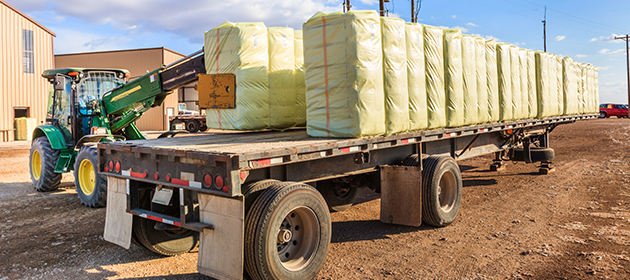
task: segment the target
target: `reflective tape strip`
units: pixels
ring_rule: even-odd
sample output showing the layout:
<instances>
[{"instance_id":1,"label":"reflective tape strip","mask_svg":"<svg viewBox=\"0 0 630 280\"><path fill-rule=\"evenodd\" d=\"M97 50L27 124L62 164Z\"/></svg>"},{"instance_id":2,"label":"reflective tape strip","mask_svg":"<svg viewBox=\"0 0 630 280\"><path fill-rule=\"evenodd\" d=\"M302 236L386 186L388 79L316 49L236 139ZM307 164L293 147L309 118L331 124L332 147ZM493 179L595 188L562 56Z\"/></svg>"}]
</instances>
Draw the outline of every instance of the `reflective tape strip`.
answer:
<instances>
[{"instance_id":1,"label":"reflective tape strip","mask_svg":"<svg viewBox=\"0 0 630 280\"><path fill-rule=\"evenodd\" d=\"M133 212L134 211L131 212L132 214L136 214L140 217L168 224L177 226L181 226L181 223L170 220L157 217L149 215L143 213Z\"/></svg>"},{"instance_id":2,"label":"reflective tape strip","mask_svg":"<svg viewBox=\"0 0 630 280\"><path fill-rule=\"evenodd\" d=\"M274 158L271 158L263 159L252 161L249 162L249 166L252 167L263 166L267 165L283 163L284 162L283 157L278 157Z\"/></svg>"},{"instance_id":3,"label":"reflective tape strip","mask_svg":"<svg viewBox=\"0 0 630 280\"><path fill-rule=\"evenodd\" d=\"M203 185L199 182L184 180L175 178L171 178L171 183L183 186L193 187L197 188L201 188L202 186Z\"/></svg>"},{"instance_id":4,"label":"reflective tape strip","mask_svg":"<svg viewBox=\"0 0 630 280\"><path fill-rule=\"evenodd\" d=\"M445 137L451 137L456 136L456 133L449 133L445 134Z\"/></svg>"},{"instance_id":5,"label":"reflective tape strip","mask_svg":"<svg viewBox=\"0 0 630 280\"><path fill-rule=\"evenodd\" d=\"M126 176L131 176L131 171L129 170L122 170L121 173L121 175Z\"/></svg>"},{"instance_id":6,"label":"reflective tape strip","mask_svg":"<svg viewBox=\"0 0 630 280\"><path fill-rule=\"evenodd\" d=\"M360 150L359 146L351 146L353 147L348 147L342 148L339 150L343 153L354 152L356 152Z\"/></svg>"}]
</instances>

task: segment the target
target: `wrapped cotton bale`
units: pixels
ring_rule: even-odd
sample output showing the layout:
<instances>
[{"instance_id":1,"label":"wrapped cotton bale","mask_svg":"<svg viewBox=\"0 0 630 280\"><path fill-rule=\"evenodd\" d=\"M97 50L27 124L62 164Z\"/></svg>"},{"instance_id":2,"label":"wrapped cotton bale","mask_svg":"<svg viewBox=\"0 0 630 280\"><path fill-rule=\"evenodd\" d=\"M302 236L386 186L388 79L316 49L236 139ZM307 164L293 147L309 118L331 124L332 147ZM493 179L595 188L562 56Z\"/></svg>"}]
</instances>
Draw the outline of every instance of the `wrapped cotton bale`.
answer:
<instances>
[{"instance_id":1,"label":"wrapped cotton bale","mask_svg":"<svg viewBox=\"0 0 630 280\"><path fill-rule=\"evenodd\" d=\"M462 58L462 34L460 29L448 29L444 31L444 56L445 78L446 104L447 127L458 127L464 125L463 94Z\"/></svg>"},{"instance_id":2,"label":"wrapped cotton bale","mask_svg":"<svg viewBox=\"0 0 630 280\"><path fill-rule=\"evenodd\" d=\"M478 112L477 80L476 71L476 48L475 37L468 35L463 35L462 40L462 66L463 88L463 95L464 125L471 125L479 123Z\"/></svg>"},{"instance_id":3,"label":"wrapped cotton bale","mask_svg":"<svg viewBox=\"0 0 630 280\"><path fill-rule=\"evenodd\" d=\"M405 31L405 21L399 18L381 17L381 25L383 52L384 87L385 95L386 129L386 134L389 135L404 132L409 130L409 100L407 74L407 57Z\"/></svg>"},{"instance_id":4,"label":"wrapped cotton bale","mask_svg":"<svg viewBox=\"0 0 630 280\"><path fill-rule=\"evenodd\" d=\"M519 71L520 89L521 98L518 105L519 110L516 119L527 119L529 115L529 106L528 83L527 58L527 50L520 48L518 52Z\"/></svg>"},{"instance_id":5,"label":"wrapped cotton bale","mask_svg":"<svg viewBox=\"0 0 630 280\"><path fill-rule=\"evenodd\" d=\"M590 107L589 109L590 104L589 97L590 99L589 88L589 83L587 77L586 64L582 63L579 63L580 70L580 74L581 92L582 113L587 114L591 113L590 112Z\"/></svg>"},{"instance_id":6,"label":"wrapped cotton bale","mask_svg":"<svg viewBox=\"0 0 630 280\"><path fill-rule=\"evenodd\" d=\"M496 45L497 55L497 67L499 90L499 121L503 122L513 120L512 87L511 64L510 44L499 43Z\"/></svg>"},{"instance_id":7,"label":"wrapped cotton bale","mask_svg":"<svg viewBox=\"0 0 630 280\"><path fill-rule=\"evenodd\" d=\"M564 97L563 90L562 65L562 58L556 55L553 55L554 61L555 61L556 77L556 94L558 102L557 107L557 116L560 116L564 114Z\"/></svg>"},{"instance_id":8,"label":"wrapped cotton bale","mask_svg":"<svg viewBox=\"0 0 630 280\"><path fill-rule=\"evenodd\" d=\"M426 82L425 63L424 44L423 25L416 23L407 23L405 27L406 28L407 60L407 73L409 100L409 105L410 131L425 130L428 126L428 114L427 105Z\"/></svg>"},{"instance_id":9,"label":"wrapped cotton bale","mask_svg":"<svg viewBox=\"0 0 630 280\"><path fill-rule=\"evenodd\" d=\"M479 123L488 123L490 120L490 116L488 110L488 94L486 72L487 71L486 66L485 39L481 38L475 38L475 60L476 68L475 70L477 82L477 114Z\"/></svg>"},{"instance_id":10,"label":"wrapped cotton bale","mask_svg":"<svg viewBox=\"0 0 630 280\"><path fill-rule=\"evenodd\" d=\"M519 57L518 53L519 51L518 47L514 46L510 46L510 76L512 84L512 116L511 120L516 120L520 118L521 104L521 83L520 76L521 76L519 64Z\"/></svg>"},{"instance_id":11,"label":"wrapped cotton bale","mask_svg":"<svg viewBox=\"0 0 630 280\"><path fill-rule=\"evenodd\" d=\"M536 88L536 75L535 52L532 50L527 50L527 78L528 84L527 82L528 94L528 114L527 118L536 118L538 114L538 110Z\"/></svg>"},{"instance_id":12,"label":"wrapped cotton bale","mask_svg":"<svg viewBox=\"0 0 630 280\"><path fill-rule=\"evenodd\" d=\"M490 122L498 122L500 119L500 104L499 83L498 74L497 51L497 43L493 40L489 40L485 42L486 68L487 93L488 97L488 113Z\"/></svg>"},{"instance_id":13,"label":"wrapped cotton bale","mask_svg":"<svg viewBox=\"0 0 630 280\"><path fill-rule=\"evenodd\" d=\"M292 28L280 27L270 27L268 31L269 69L269 96L270 118L270 128L278 130L284 130L296 126L297 122L297 116L302 113L298 109L295 74L294 70L295 66L294 31Z\"/></svg>"},{"instance_id":14,"label":"wrapped cotton bale","mask_svg":"<svg viewBox=\"0 0 630 280\"><path fill-rule=\"evenodd\" d=\"M345 13L324 14L320 12L311 17L303 26L306 91L307 113L307 131L309 135L316 137L361 137L385 134L385 111L383 81L383 54L381 42L380 19L375 11L357 11Z\"/></svg>"},{"instance_id":15,"label":"wrapped cotton bale","mask_svg":"<svg viewBox=\"0 0 630 280\"><path fill-rule=\"evenodd\" d=\"M574 115L579 113L578 102L578 72L579 70L577 64L568 56L563 59L563 99L564 97L563 105L564 103L563 114L566 115Z\"/></svg>"},{"instance_id":16,"label":"wrapped cotton bale","mask_svg":"<svg viewBox=\"0 0 630 280\"><path fill-rule=\"evenodd\" d=\"M536 83L537 93L538 113L537 118L544 118L552 116L557 112L557 99L555 95L555 73L553 72L554 68L550 63L552 59L548 53L537 51L535 54L536 78L537 84Z\"/></svg>"},{"instance_id":17,"label":"wrapped cotton bale","mask_svg":"<svg viewBox=\"0 0 630 280\"><path fill-rule=\"evenodd\" d=\"M589 91L590 99L589 97L590 104L588 113L593 114L598 113L598 106L599 102L598 89L596 89L596 67L593 67L595 66L589 64L588 67L588 77L587 75L589 82Z\"/></svg>"},{"instance_id":18,"label":"wrapped cotton bale","mask_svg":"<svg viewBox=\"0 0 630 280\"><path fill-rule=\"evenodd\" d=\"M549 94L550 100L548 101L550 105L550 116L557 116L559 111L558 96L558 91L557 68L557 63L554 54L547 53L547 56L549 68Z\"/></svg>"},{"instance_id":19,"label":"wrapped cotton bale","mask_svg":"<svg viewBox=\"0 0 630 280\"><path fill-rule=\"evenodd\" d=\"M208 128L235 130L261 130L269 127L269 79L268 70L269 60L267 34L267 29L263 23L234 23L226 22L206 32L204 37L205 63L207 74L234 74L236 78L235 99L235 109L206 109L207 123Z\"/></svg>"},{"instance_id":20,"label":"wrapped cotton bale","mask_svg":"<svg viewBox=\"0 0 630 280\"><path fill-rule=\"evenodd\" d=\"M306 126L306 88L304 74L304 61L303 38L303 34L301 30L295 30L294 33L295 66L295 82L296 98L298 114L296 116L296 125L302 127Z\"/></svg>"},{"instance_id":21,"label":"wrapped cotton bale","mask_svg":"<svg viewBox=\"0 0 630 280\"><path fill-rule=\"evenodd\" d=\"M594 96L594 100L593 113L598 113L599 109L600 100L599 93L599 86L598 73L598 69L599 68L595 67L593 69L593 77L594 81L593 85L594 89L593 92Z\"/></svg>"},{"instance_id":22,"label":"wrapped cotton bale","mask_svg":"<svg viewBox=\"0 0 630 280\"><path fill-rule=\"evenodd\" d=\"M444 33L441 28L424 25L424 45L425 55L426 77L427 106L428 112L428 128L433 129L446 127L446 104L444 59Z\"/></svg>"}]
</instances>

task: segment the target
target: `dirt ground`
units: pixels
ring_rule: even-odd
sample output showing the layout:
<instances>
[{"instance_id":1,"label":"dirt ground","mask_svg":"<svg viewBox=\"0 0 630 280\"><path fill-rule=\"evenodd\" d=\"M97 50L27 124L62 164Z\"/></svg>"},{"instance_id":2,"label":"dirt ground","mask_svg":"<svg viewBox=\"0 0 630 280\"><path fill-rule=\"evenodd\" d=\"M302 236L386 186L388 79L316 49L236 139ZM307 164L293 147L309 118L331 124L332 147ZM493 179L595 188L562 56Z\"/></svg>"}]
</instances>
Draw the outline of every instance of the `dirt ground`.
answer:
<instances>
[{"instance_id":1,"label":"dirt ground","mask_svg":"<svg viewBox=\"0 0 630 280\"><path fill-rule=\"evenodd\" d=\"M509 163L504 171L488 172L491 156L459 162L464 180L463 202L457 220L446 228L392 226L379 223L379 196L368 190L362 190L356 205L344 212L333 214L333 235L327 259L318 277L324 279L629 279L630 272L630 120L613 118L585 121L559 126L551 135L551 144L556 153L556 172L549 175L538 175L536 166ZM60 190L50 193L37 193L32 187L28 171L28 150L0 151L0 280L23 279L208 279L196 272L197 252L171 257L160 257L136 245L127 250L102 240L106 209L89 209L80 205L74 188L72 175L65 175Z\"/></svg>"}]
</instances>

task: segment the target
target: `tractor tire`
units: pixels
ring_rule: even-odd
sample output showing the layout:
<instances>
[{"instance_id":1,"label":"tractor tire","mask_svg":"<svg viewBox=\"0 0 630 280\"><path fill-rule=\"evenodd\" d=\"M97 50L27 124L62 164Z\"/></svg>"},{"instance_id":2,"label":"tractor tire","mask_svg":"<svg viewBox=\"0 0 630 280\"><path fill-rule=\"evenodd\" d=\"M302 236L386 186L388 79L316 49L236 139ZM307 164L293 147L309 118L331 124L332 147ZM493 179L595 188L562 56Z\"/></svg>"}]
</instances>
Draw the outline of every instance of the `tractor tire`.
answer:
<instances>
[{"instance_id":1,"label":"tractor tire","mask_svg":"<svg viewBox=\"0 0 630 280\"><path fill-rule=\"evenodd\" d=\"M107 192L107 183L106 176L100 174L98 169L97 152L97 147L94 145L87 145L82 147L78 152L74 167L75 184L79 199L83 205L92 208L98 208L106 206Z\"/></svg>"},{"instance_id":2,"label":"tractor tire","mask_svg":"<svg viewBox=\"0 0 630 280\"><path fill-rule=\"evenodd\" d=\"M453 158L449 156L430 156L423 161L424 170L422 172L422 214L423 222L429 225L437 227L444 227L452 223L455 219L461 205L463 188L463 183L459 167Z\"/></svg>"},{"instance_id":3,"label":"tractor tire","mask_svg":"<svg viewBox=\"0 0 630 280\"><path fill-rule=\"evenodd\" d=\"M355 199L358 193L358 188L352 187L346 183L337 183L332 180L326 180L322 181L317 181L317 189L321 194L324 198L328 206L329 212L340 212L344 211L348 209L352 206Z\"/></svg>"},{"instance_id":4,"label":"tractor tire","mask_svg":"<svg viewBox=\"0 0 630 280\"><path fill-rule=\"evenodd\" d=\"M195 120L190 120L192 121L187 121L185 125L186 126L186 130L190 132L191 133L195 133L199 131L200 126L199 122Z\"/></svg>"},{"instance_id":5,"label":"tractor tire","mask_svg":"<svg viewBox=\"0 0 630 280\"><path fill-rule=\"evenodd\" d=\"M169 229L159 230L155 228L156 221L139 217L134 215L133 220L133 233L140 244L152 252L166 256L174 256L188 252L196 248L199 243L199 234L198 232L182 228L176 229ZM142 209L151 209L151 199L153 191L146 193L140 203ZM173 201L177 199L174 193Z\"/></svg>"},{"instance_id":6,"label":"tractor tire","mask_svg":"<svg viewBox=\"0 0 630 280\"><path fill-rule=\"evenodd\" d=\"M52 148L47 137L39 137L32 141L29 160L30 173L34 188L40 192L46 192L56 190L59 186L63 174L54 172L60 153L60 151Z\"/></svg>"},{"instance_id":7,"label":"tractor tire","mask_svg":"<svg viewBox=\"0 0 630 280\"><path fill-rule=\"evenodd\" d=\"M324 199L317 190L307 184L286 182L275 184L263 191L253 204L245 219L245 267L248 274L253 280L272 279L311 279L315 277L325 260L330 242L331 232L331 219Z\"/></svg>"},{"instance_id":8,"label":"tractor tire","mask_svg":"<svg viewBox=\"0 0 630 280\"><path fill-rule=\"evenodd\" d=\"M530 147L531 163L540 162L549 162L553 160L555 156L555 152L552 148ZM523 148L514 148L512 155L511 160L518 161L525 161L525 153Z\"/></svg>"}]
</instances>

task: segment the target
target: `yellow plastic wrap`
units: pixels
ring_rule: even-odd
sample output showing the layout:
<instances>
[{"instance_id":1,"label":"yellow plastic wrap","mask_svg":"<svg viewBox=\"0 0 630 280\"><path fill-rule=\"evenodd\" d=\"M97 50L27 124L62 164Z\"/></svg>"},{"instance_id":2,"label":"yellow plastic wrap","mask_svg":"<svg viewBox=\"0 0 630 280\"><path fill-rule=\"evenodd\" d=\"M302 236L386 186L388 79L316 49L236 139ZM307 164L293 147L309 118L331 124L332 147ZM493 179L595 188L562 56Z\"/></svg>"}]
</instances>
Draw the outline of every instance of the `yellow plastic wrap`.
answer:
<instances>
[{"instance_id":1,"label":"yellow plastic wrap","mask_svg":"<svg viewBox=\"0 0 630 280\"><path fill-rule=\"evenodd\" d=\"M518 50L518 62L519 70L520 90L521 98L517 107L518 109L518 114L514 117L517 119L527 119L529 115L529 106L528 83L527 58L527 50L522 48Z\"/></svg>"},{"instance_id":2,"label":"yellow plastic wrap","mask_svg":"<svg viewBox=\"0 0 630 280\"><path fill-rule=\"evenodd\" d=\"M481 38L475 38L475 62L476 66L475 73L477 82L477 115L479 123L488 123L490 120L490 116L488 110L488 92L487 88L486 67L485 44L485 39Z\"/></svg>"},{"instance_id":3,"label":"yellow plastic wrap","mask_svg":"<svg viewBox=\"0 0 630 280\"><path fill-rule=\"evenodd\" d=\"M594 100L593 113L596 114L599 112L599 106L600 102L599 93L599 87L598 72L598 68L596 67L593 68L594 84L594 90L593 92L594 96Z\"/></svg>"},{"instance_id":4,"label":"yellow plastic wrap","mask_svg":"<svg viewBox=\"0 0 630 280\"><path fill-rule=\"evenodd\" d=\"M599 100L598 91L596 83L597 79L596 74L597 76L597 68L594 66L589 64L588 67L589 90L590 98L590 107L589 113L593 114L598 113L598 108Z\"/></svg>"},{"instance_id":5,"label":"yellow plastic wrap","mask_svg":"<svg viewBox=\"0 0 630 280\"><path fill-rule=\"evenodd\" d=\"M555 95L555 77L554 68L551 64L552 57L548 53L537 51L535 53L536 79L538 111L537 118L544 118L554 116L557 111L557 99Z\"/></svg>"},{"instance_id":6,"label":"yellow plastic wrap","mask_svg":"<svg viewBox=\"0 0 630 280\"><path fill-rule=\"evenodd\" d=\"M487 93L488 97L488 113L490 122L498 122L500 119L500 103L499 84L498 75L497 52L497 43L493 40L489 40L485 42L486 68Z\"/></svg>"},{"instance_id":7,"label":"yellow plastic wrap","mask_svg":"<svg viewBox=\"0 0 630 280\"><path fill-rule=\"evenodd\" d=\"M521 104L521 89L520 76L521 76L519 64L519 57L518 53L519 51L518 47L510 45L510 72L510 77L512 93L511 94L512 100L511 104L512 108L512 116L511 120L516 120L520 118Z\"/></svg>"},{"instance_id":8,"label":"yellow plastic wrap","mask_svg":"<svg viewBox=\"0 0 630 280\"><path fill-rule=\"evenodd\" d=\"M294 30L294 40L295 62L295 85L296 95L297 109L298 113L296 116L296 125L300 127L306 127L306 88L304 74L304 61L303 38L303 34L301 30Z\"/></svg>"},{"instance_id":9,"label":"yellow plastic wrap","mask_svg":"<svg viewBox=\"0 0 630 280\"><path fill-rule=\"evenodd\" d=\"M297 104L297 98L294 69L295 65L294 32L293 28L281 27L269 27L268 32L269 68L269 96L270 118L270 128L278 130L284 130L296 126L296 116L300 114Z\"/></svg>"},{"instance_id":10,"label":"yellow plastic wrap","mask_svg":"<svg viewBox=\"0 0 630 280\"><path fill-rule=\"evenodd\" d=\"M383 81L383 63L380 24L380 18L376 12L355 10L347 13L337 13L331 14L317 13L303 25L307 115L307 133L315 137L359 137L385 134L385 111Z\"/></svg>"},{"instance_id":11,"label":"yellow plastic wrap","mask_svg":"<svg viewBox=\"0 0 630 280\"><path fill-rule=\"evenodd\" d=\"M554 61L555 59L556 75L556 96L558 101L557 108L557 114L555 115L559 116L563 115L564 111L564 98L563 89L562 66L562 60L561 56L553 55Z\"/></svg>"},{"instance_id":12,"label":"yellow plastic wrap","mask_svg":"<svg viewBox=\"0 0 630 280\"><path fill-rule=\"evenodd\" d=\"M404 20L398 18L382 17L381 22L383 53L384 86L385 98L386 126L386 134L389 135L409 131L409 100L407 74L407 56L406 45L405 24Z\"/></svg>"},{"instance_id":13,"label":"yellow plastic wrap","mask_svg":"<svg viewBox=\"0 0 630 280\"><path fill-rule=\"evenodd\" d=\"M462 34L460 29L448 29L444 31L444 59L445 75L446 107L447 127L458 127L464 125L463 94L462 58Z\"/></svg>"},{"instance_id":14,"label":"yellow plastic wrap","mask_svg":"<svg viewBox=\"0 0 630 280\"><path fill-rule=\"evenodd\" d=\"M424 25L424 46L425 54L426 76L427 110L428 108L428 128L433 129L446 127L446 96L445 89L444 49L443 47L444 33L441 28Z\"/></svg>"},{"instance_id":15,"label":"yellow plastic wrap","mask_svg":"<svg viewBox=\"0 0 630 280\"><path fill-rule=\"evenodd\" d=\"M549 94L550 100L547 102L551 105L550 108L550 116L557 116L559 111L558 96L558 91L557 68L557 62L554 54L547 53L547 56L549 68Z\"/></svg>"},{"instance_id":16,"label":"yellow plastic wrap","mask_svg":"<svg viewBox=\"0 0 630 280\"><path fill-rule=\"evenodd\" d=\"M499 90L499 121L503 122L513 120L512 89L511 64L510 45L505 43L499 43L496 45L497 55L497 67Z\"/></svg>"},{"instance_id":17,"label":"yellow plastic wrap","mask_svg":"<svg viewBox=\"0 0 630 280\"><path fill-rule=\"evenodd\" d=\"M563 59L563 94L564 102L563 115L573 115L579 113L578 102L578 65L568 56Z\"/></svg>"},{"instance_id":18,"label":"yellow plastic wrap","mask_svg":"<svg viewBox=\"0 0 630 280\"><path fill-rule=\"evenodd\" d=\"M471 125L479 123L478 112L477 78L476 71L476 47L475 38L470 35L462 35L462 65L463 87L463 95L464 125Z\"/></svg>"},{"instance_id":19,"label":"yellow plastic wrap","mask_svg":"<svg viewBox=\"0 0 630 280\"><path fill-rule=\"evenodd\" d=\"M428 126L428 116L427 103L426 84L425 63L424 46L423 25L416 23L406 23L407 65L409 104L409 119L410 117L409 128L410 131L425 130Z\"/></svg>"},{"instance_id":20,"label":"yellow plastic wrap","mask_svg":"<svg viewBox=\"0 0 630 280\"><path fill-rule=\"evenodd\" d=\"M208 128L236 130L257 130L269 128L269 90L267 29L263 23L234 23L226 22L206 32L204 37L205 63L207 74L221 74L230 73L236 75L236 84L235 95L236 105L234 109L206 109L207 123Z\"/></svg>"},{"instance_id":21,"label":"yellow plastic wrap","mask_svg":"<svg viewBox=\"0 0 630 280\"><path fill-rule=\"evenodd\" d=\"M536 88L536 75L535 52L532 50L527 50L527 77L528 99L528 114L527 118L536 118L538 114L538 110Z\"/></svg>"},{"instance_id":22,"label":"yellow plastic wrap","mask_svg":"<svg viewBox=\"0 0 630 280\"><path fill-rule=\"evenodd\" d=\"M591 102L589 100L590 96L589 91L589 84L587 78L587 73L586 68L587 64L581 63L579 63L580 71L580 75L581 97L581 101L582 113L587 114L591 113L590 112L590 108L589 107Z\"/></svg>"}]
</instances>

